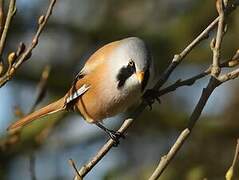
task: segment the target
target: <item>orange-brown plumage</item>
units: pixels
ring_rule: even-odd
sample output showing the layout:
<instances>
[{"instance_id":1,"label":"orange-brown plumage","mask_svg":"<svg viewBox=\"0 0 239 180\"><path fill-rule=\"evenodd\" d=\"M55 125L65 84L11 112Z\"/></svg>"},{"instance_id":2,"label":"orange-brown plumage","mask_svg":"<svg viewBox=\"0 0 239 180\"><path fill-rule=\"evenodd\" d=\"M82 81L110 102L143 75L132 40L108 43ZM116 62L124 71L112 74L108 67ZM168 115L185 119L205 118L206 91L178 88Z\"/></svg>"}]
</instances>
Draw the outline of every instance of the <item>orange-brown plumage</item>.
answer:
<instances>
[{"instance_id":1,"label":"orange-brown plumage","mask_svg":"<svg viewBox=\"0 0 239 180\"><path fill-rule=\"evenodd\" d=\"M12 124L8 129L13 129L21 127L43 116L62 110L67 110L69 106L76 110L78 110L87 122L96 123L108 117L113 116L127 108L139 99L142 93L141 87L144 73L149 67L150 61L147 49L141 39L132 37L134 38L128 38L110 43L97 50L86 62L79 74L80 75L74 82L67 94L61 99L32 113ZM132 62L135 62L134 67L132 66Z\"/></svg>"}]
</instances>

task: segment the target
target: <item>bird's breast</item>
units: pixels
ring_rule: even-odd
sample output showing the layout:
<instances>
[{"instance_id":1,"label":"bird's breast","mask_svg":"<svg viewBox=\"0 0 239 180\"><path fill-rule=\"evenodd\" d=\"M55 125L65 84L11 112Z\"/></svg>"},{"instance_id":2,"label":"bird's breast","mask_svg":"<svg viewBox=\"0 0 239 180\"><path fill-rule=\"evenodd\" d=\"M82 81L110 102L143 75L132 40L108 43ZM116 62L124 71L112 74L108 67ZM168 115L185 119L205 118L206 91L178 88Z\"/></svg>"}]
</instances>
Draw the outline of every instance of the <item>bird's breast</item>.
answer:
<instances>
[{"instance_id":1,"label":"bird's breast","mask_svg":"<svg viewBox=\"0 0 239 180\"><path fill-rule=\"evenodd\" d=\"M109 76L103 76L99 77L93 76L94 77L88 76L81 80L81 84L90 84L90 89L79 98L76 104L77 109L78 109L86 121L93 123L99 121L101 121L106 118L111 117L125 110L130 106L140 99L141 93L139 87L128 89L123 89L125 88L119 89L117 87L117 83L114 79L110 79Z\"/></svg>"}]
</instances>

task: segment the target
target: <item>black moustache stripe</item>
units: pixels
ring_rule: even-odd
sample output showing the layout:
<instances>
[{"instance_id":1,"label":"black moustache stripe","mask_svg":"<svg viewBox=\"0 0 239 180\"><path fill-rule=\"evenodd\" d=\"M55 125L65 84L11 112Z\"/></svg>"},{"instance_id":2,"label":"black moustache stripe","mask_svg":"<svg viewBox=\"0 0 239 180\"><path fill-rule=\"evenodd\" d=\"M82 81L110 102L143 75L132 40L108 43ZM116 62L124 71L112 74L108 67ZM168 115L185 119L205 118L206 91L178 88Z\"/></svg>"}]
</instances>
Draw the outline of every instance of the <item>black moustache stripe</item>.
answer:
<instances>
[{"instance_id":1,"label":"black moustache stripe","mask_svg":"<svg viewBox=\"0 0 239 180\"><path fill-rule=\"evenodd\" d=\"M118 87L117 85L118 89L119 89L123 87L127 79L135 73L135 67L129 66L129 65L126 67L122 67L120 70L119 74L117 75Z\"/></svg>"}]
</instances>

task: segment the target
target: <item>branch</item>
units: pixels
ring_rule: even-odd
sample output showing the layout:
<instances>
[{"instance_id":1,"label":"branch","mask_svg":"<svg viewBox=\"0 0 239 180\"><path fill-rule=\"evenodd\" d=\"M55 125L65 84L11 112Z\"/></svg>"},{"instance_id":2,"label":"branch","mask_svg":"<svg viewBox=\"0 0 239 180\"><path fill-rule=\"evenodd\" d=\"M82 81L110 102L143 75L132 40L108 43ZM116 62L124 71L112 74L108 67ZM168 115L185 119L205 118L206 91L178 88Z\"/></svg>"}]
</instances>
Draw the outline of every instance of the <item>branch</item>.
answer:
<instances>
[{"instance_id":1,"label":"branch","mask_svg":"<svg viewBox=\"0 0 239 180\"><path fill-rule=\"evenodd\" d=\"M17 53L14 52L10 53L8 57L9 67L6 73L1 77L0 78L0 87L1 87L8 81L12 78L16 71L22 64L25 61L30 58L32 53L33 49L37 46L39 38L43 30L47 23L49 18L52 13L53 8L56 1L57 0L51 0L49 6L45 15L41 15L38 20L38 28L34 37L31 43L27 49L26 49L24 44L22 43L19 45Z\"/></svg>"},{"instance_id":2,"label":"branch","mask_svg":"<svg viewBox=\"0 0 239 180\"><path fill-rule=\"evenodd\" d=\"M239 68L237 68L237 69L225 74L220 76L219 79L221 82L225 82L236 78L239 76Z\"/></svg>"},{"instance_id":3,"label":"branch","mask_svg":"<svg viewBox=\"0 0 239 180\"><path fill-rule=\"evenodd\" d=\"M189 135L190 134L190 130L186 128L186 129L182 131L182 132L179 136L174 144L167 155L163 156L161 159L160 164L156 169L149 179L150 180L154 180L158 178L161 174L162 172L167 166L171 160L171 158L175 156L177 152L180 148L186 139Z\"/></svg>"},{"instance_id":4,"label":"branch","mask_svg":"<svg viewBox=\"0 0 239 180\"><path fill-rule=\"evenodd\" d=\"M200 116L210 96L216 87L220 85L221 84L218 80L213 77L209 80L209 82L206 88L203 89L201 96L193 112L190 117L189 122L186 129L183 130L170 150L167 154L168 155L163 156L156 169L153 173L149 179L150 180L154 180L158 179L163 172L179 150L182 146L186 140L189 136L192 130Z\"/></svg>"},{"instance_id":5,"label":"branch","mask_svg":"<svg viewBox=\"0 0 239 180\"><path fill-rule=\"evenodd\" d=\"M216 0L216 8L218 12L219 15L219 19L217 32L216 39L213 39L211 44L211 48L213 52L212 73L211 71L212 76L217 77L220 73L220 66L219 68L220 60L220 55L221 43L223 38L224 32L224 4L223 0Z\"/></svg>"},{"instance_id":6,"label":"branch","mask_svg":"<svg viewBox=\"0 0 239 180\"><path fill-rule=\"evenodd\" d=\"M41 78L37 86L37 95L35 100L34 103L31 108L30 113L34 111L35 111L36 106L42 101L45 96L47 88L47 84L49 76L51 69L51 68L48 64L43 70L41 76Z\"/></svg>"},{"instance_id":7,"label":"branch","mask_svg":"<svg viewBox=\"0 0 239 180\"><path fill-rule=\"evenodd\" d=\"M181 53L177 54L174 55L174 58L173 58L171 63L162 75L159 80L156 84L155 89L158 89L166 82L173 71L181 62L192 50L196 45L197 45L203 40L209 37L209 32L210 32L214 29L218 22L219 18L218 16L214 21L209 24L206 29L201 32L184 50Z\"/></svg>"},{"instance_id":8,"label":"branch","mask_svg":"<svg viewBox=\"0 0 239 180\"><path fill-rule=\"evenodd\" d=\"M161 96L176 90L178 88L184 86L189 86L193 85L196 81L203 78L211 73L212 67L211 65L210 67L203 72L196 75L190 78L183 80L180 79L176 81L176 82L169 86L160 90L159 89L158 95ZM220 68L231 68L237 66L239 63L239 50L237 50L233 57L229 59L224 61L224 62L219 65ZM231 72L229 73L224 75L220 77L219 76L219 81L226 81L226 79L230 79L228 78L232 76L231 74L236 74Z\"/></svg>"},{"instance_id":9,"label":"branch","mask_svg":"<svg viewBox=\"0 0 239 180\"><path fill-rule=\"evenodd\" d=\"M234 173L235 166L237 161L239 160L239 139L237 139L237 143L235 152L232 164L228 170L225 176L226 180L232 180Z\"/></svg>"},{"instance_id":10,"label":"branch","mask_svg":"<svg viewBox=\"0 0 239 180\"><path fill-rule=\"evenodd\" d=\"M0 34L1 36L4 24L4 0L0 0Z\"/></svg>"},{"instance_id":11,"label":"branch","mask_svg":"<svg viewBox=\"0 0 239 180\"><path fill-rule=\"evenodd\" d=\"M1 35L0 44L0 55L1 57L4 49L7 36L8 31L11 23L12 19L14 16L16 12L16 0L10 0L9 5L8 11L4 27L3 31ZM1 24L3 24L3 20L1 18Z\"/></svg>"},{"instance_id":12,"label":"branch","mask_svg":"<svg viewBox=\"0 0 239 180\"><path fill-rule=\"evenodd\" d=\"M91 160L80 169L74 179L77 180L82 180L80 179L81 177L82 178L97 164L109 151L113 146L114 145L114 141L111 139L109 139L104 145ZM126 119L118 131L119 132L123 134L129 128L133 121L133 119ZM80 174L80 178L79 179L79 176Z\"/></svg>"},{"instance_id":13,"label":"branch","mask_svg":"<svg viewBox=\"0 0 239 180\"><path fill-rule=\"evenodd\" d=\"M190 53L194 47L200 43L203 40L209 36L209 32L213 30L216 26L219 20L218 16L214 21L209 24L207 28L202 32L179 54L174 55L174 57L171 63L165 71L160 77L153 89L157 90L161 88L164 83L166 82L173 71L180 63L186 56L186 55ZM107 153L113 146L113 142L110 138L91 160L81 167L79 171L80 178L82 178L100 161ZM120 132L122 131L126 131L128 127L132 124L134 119L144 110L148 103L142 102L135 111L132 119L126 119L118 131ZM235 4L228 6L226 15L227 14L231 13L235 8ZM77 175L76 175L74 179L76 180L80 180Z\"/></svg>"},{"instance_id":14,"label":"branch","mask_svg":"<svg viewBox=\"0 0 239 180\"><path fill-rule=\"evenodd\" d=\"M158 179L163 172L179 150L182 146L186 139L189 137L190 133L195 125L201 114L210 96L216 87L227 81L235 78L239 76L239 69L235 70L231 72L221 76L217 79L218 74L219 76L220 70L219 65L220 51L223 34L224 14L222 15L223 8L222 7L222 0L217 0L216 4L219 14L220 18L218 24L218 28L215 45L213 45L213 56L211 72L211 78L207 86L203 91L201 96L191 116L190 117L188 125L186 129L187 130L189 130L189 134L188 132L185 136L180 135L177 139L176 143L172 146L171 150L164 157L166 158L162 158L157 167L149 179L154 180ZM237 51L233 58L237 59L238 57L238 51ZM230 65L230 63L226 63L223 65ZM171 151L176 152L174 153L170 153ZM213 44L215 43L210 43Z\"/></svg>"},{"instance_id":15,"label":"branch","mask_svg":"<svg viewBox=\"0 0 239 180\"><path fill-rule=\"evenodd\" d=\"M206 29L205 29L189 44L181 53L177 54L174 55L174 58L173 58L171 63L162 75L156 84L155 88L156 90L160 88L166 82L173 71L181 62L192 50L196 45L197 45L203 40L209 37L209 33L215 28L219 21L220 17L219 15L217 18L208 25ZM224 11L225 11L225 15L229 15L231 13L236 9L239 4L239 0L234 0L229 3L228 3Z\"/></svg>"}]
</instances>

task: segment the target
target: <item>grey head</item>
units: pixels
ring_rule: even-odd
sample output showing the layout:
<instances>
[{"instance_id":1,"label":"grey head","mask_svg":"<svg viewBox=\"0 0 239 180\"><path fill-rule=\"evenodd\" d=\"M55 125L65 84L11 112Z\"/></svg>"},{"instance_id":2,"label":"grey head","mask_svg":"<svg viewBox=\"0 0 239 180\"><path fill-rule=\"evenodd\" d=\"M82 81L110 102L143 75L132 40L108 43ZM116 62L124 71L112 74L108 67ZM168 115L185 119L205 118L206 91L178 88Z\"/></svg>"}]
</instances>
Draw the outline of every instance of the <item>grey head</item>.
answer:
<instances>
[{"instance_id":1,"label":"grey head","mask_svg":"<svg viewBox=\"0 0 239 180\"><path fill-rule=\"evenodd\" d=\"M152 72L152 61L151 54L149 50L143 40L137 37L128 37L130 38L126 38L119 41L119 45L114 51L111 55L110 60L111 65L110 67L115 70L111 72L115 78L116 83L117 81L117 87L118 89L122 89L126 88L128 89L138 87L140 86L141 91L144 91L149 80Z\"/></svg>"}]
</instances>

